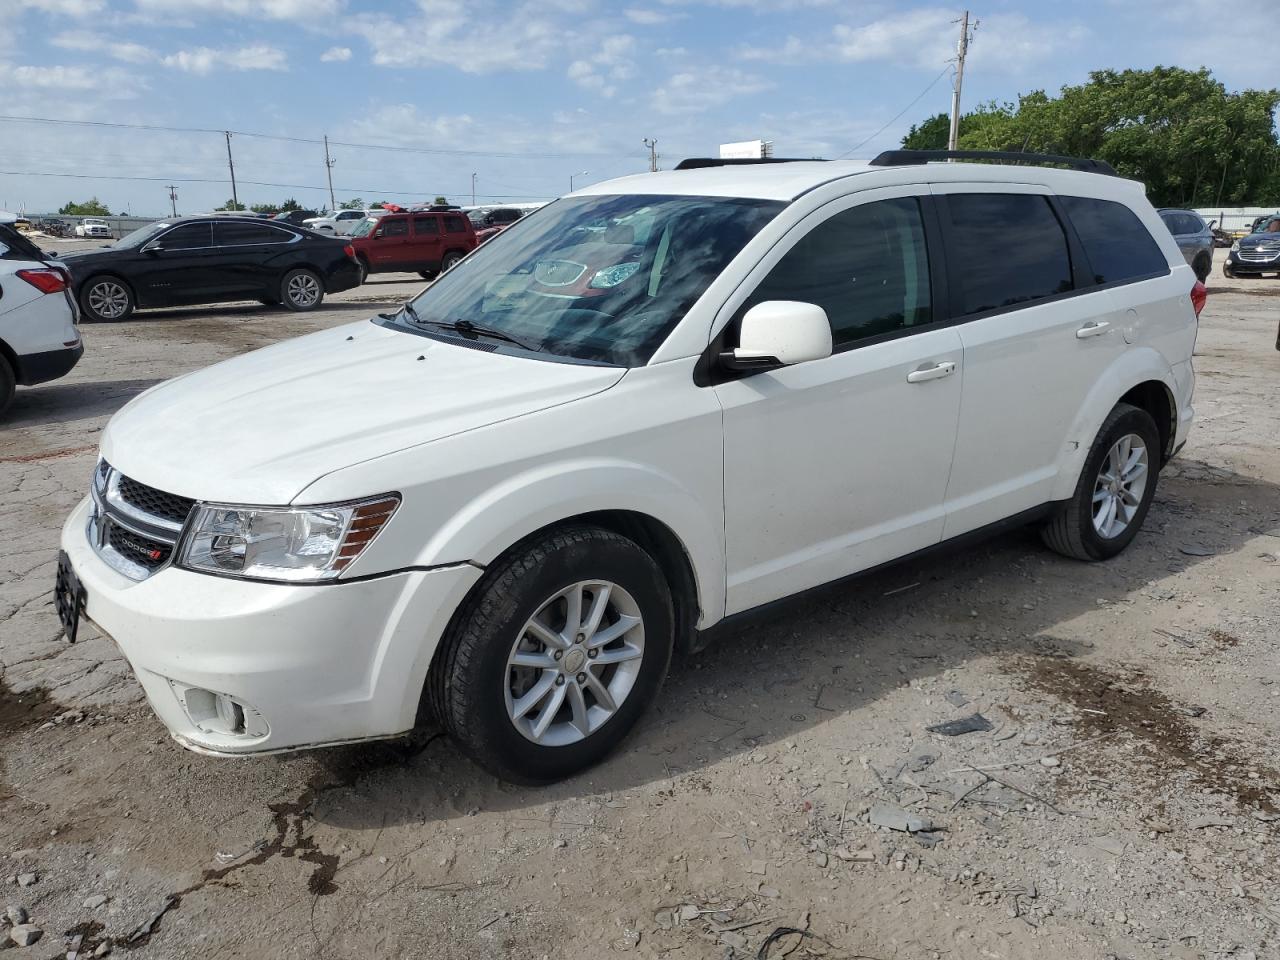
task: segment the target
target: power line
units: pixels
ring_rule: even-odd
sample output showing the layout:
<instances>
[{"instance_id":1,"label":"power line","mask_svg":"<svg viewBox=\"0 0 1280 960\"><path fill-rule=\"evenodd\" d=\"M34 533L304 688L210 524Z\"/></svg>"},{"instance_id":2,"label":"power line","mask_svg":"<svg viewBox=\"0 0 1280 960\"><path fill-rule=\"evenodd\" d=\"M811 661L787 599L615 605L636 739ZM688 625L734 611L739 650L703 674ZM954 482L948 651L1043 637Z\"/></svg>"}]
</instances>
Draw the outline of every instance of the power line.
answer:
<instances>
[{"instance_id":1,"label":"power line","mask_svg":"<svg viewBox=\"0 0 1280 960\"><path fill-rule=\"evenodd\" d=\"M0 115L0 122L22 122L181 133L203 133L219 135L233 135L284 142L320 145L324 143L324 139L295 137L255 132L191 127L180 127L100 121L72 120L58 118ZM484 157L511 159L563 160L578 157L597 157L634 158L634 154L570 153L563 154L466 150L457 150L329 140L329 145L360 149L369 149L429 155Z\"/></svg>"},{"instance_id":2,"label":"power line","mask_svg":"<svg viewBox=\"0 0 1280 960\"><path fill-rule=\"evenodd\" d=\"M920 101L937 83L941 78L951 70L952 66L948 64L919 94L896 115L874 133L835 159L842 159L857 151L880 135Z\"/></svg>"},{"instance_id":3,"label":"power line","mask_svg":"<svg viewBox=\"0 0 1280 960\"><path fill-rule=\"evenodd\" d=\"M0 170L0 176L47 177L87 180L103 180L172 183L227 184L226 178L187 178L105 175L76 174L44 172ZM349 193L385 196L424 196L424 191L400 191L371 188L356 188L334 187L336 191ZM327 187L319 185L279 183L244 180L240 179L238 184L289 189L326 191ZM476 194L478 198L514 200L547 198L532 197L528 194L504 195L494 195Z\"/></svg>"}]
</instances>

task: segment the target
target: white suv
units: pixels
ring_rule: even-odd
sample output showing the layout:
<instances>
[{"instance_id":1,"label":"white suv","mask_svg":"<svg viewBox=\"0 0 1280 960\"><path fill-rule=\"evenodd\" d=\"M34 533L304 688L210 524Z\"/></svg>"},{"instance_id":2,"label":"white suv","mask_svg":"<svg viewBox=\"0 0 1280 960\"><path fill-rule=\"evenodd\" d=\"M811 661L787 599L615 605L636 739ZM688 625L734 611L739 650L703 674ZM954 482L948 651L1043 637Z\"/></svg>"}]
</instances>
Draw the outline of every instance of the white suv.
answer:
<instances>
[{"instance_id":1,"label":"white suv","mask_svg":"<svg viewBox=\"0 0 1280 960\"><path fill-rule=\"evenodd\" d=\"M655 698L674 650L696 648L710 627L753 608L989 527L1038 521L1051 548L1084 560L1106 559L1127 546L1143 524L1161 466L1184 444L1192 417L1195 276L1138 185L1089 160L1077 169L927 162L933 155L890 153L872 162L684 163L683 169L595 184L518 221L397 312L272 346L153 388L119 412L104 432L91 492L65 523L57 598L69 633L82 612L119 643L160 716L180 743L208 754L250 754L405 735L424 707L485 767L503 777L529 782L564 777L604 756Z\"/></svg>"}]
</instances>

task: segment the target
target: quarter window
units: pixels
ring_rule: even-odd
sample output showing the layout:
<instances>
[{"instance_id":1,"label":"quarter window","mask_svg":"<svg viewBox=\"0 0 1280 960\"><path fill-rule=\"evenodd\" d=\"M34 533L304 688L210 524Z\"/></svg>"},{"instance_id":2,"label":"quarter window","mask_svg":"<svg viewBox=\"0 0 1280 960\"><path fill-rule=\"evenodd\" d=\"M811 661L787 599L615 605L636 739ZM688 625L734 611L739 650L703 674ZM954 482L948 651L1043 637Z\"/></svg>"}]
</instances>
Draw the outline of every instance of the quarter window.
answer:
<instances>
[{"instance_id":1,"label":"quarter window","mask_svg":"<svg viewBox=\"0 0 1280 960\"><path fill-rule=\"evenodd\" d=\"M1021 305L1062 294L1073 289L1071 262L1065 231L1045 196L1030 194L951 194L945 198L951 226L947 254L961 316Z\"/></svg>"},{"instance_id":2,"label":"quarter window","mask_svg":"<svg viewBox=\"0 0 1280 960\"><path fill-rule=\"evenodd\" d=\"M933 319L929 282L929 265L919 201L913 197L868 203L840 212L812 229L775 266L747 302L746 307L769 300L790 300L817 304L825 309L831 326L835 347L929 323Z\"/></svg>"},{"instance_id":3,"label":"quarter window","mask_svg":"<svg viewBox=\"0 0 1280 960\"><path fill-rule=\"evenodd\" d=\"M1169 270L1165 257L1147 229L1132 210L1120 203L1090 198L1063 196L1059 199L1070 218L1082 244L1096 283L1114 283L1167 274ZM1175 225L1177 215L1165 214L1166 223L1175 218L1171 226Z\"/></svg>"},{"instance_id":4,"label":"quarter window","mask_svg":"<svg viewBox=\"0 0 1280 960\"><path fill-rule=\"evenodd\" d=\"M212 246L212 224L208 222L199 222L180 225L157 238L157 242L167 250L200 249L206 249Z\"/></svg>"},{"instance_id":5,"label":"quarter window","mask_svg":"<svg viewBox=\"0 0 1280 960\"><path fill-rule=\"evenodd\" d=\"M461 233L466 232L466 219L461 216L451 215L445 217L445 228L447 232L454 233Z\"/></svg>"}]
</instances>

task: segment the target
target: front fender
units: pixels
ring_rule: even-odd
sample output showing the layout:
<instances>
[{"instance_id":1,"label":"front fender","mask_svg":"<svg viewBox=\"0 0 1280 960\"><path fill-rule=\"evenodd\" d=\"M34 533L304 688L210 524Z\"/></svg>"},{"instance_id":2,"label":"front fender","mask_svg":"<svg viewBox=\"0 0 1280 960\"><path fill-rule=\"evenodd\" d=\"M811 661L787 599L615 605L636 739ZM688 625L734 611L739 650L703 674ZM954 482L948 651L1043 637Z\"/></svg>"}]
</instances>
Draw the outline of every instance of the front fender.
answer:
<instances>
[{"instance_id":1,"label":"front fender","mask_svg":"<svg viewBox=\"0 0 1280 960\"><path fill-rule=\"evenodd\" d=\"M1051 499L1056 501L1068 499L1073 495L1085 460L1103 422L1112 409L1128 391L1145 382L1160 382L1168 393L1171 405L1176 405L1179 392L1171 368L1161 353L1150 347L1136 346L1124 351L1095 381L1062 443L1057 475ZM1177 422L1177 411L1175 406L1173 421Z\"/></svg>"},{"instance_id":2,"label":"front fender","mask_svg":"<svg viewBox=\"0 0 1280 960\"><path fill-rule=\"evenodd\" d=\"M673 476L653 466L616 459L586 458L530 467L477 494L441 524L425 544L419 561L424 567L467 560L488 565L513 544L539 530L577 516L600 511L627 511L645 515L668 527L682 545L691 564L698 592L699 628L723 617L725 601L724 544L720 514L710 515L703 502Z\"/></svg>"}]
</instances>

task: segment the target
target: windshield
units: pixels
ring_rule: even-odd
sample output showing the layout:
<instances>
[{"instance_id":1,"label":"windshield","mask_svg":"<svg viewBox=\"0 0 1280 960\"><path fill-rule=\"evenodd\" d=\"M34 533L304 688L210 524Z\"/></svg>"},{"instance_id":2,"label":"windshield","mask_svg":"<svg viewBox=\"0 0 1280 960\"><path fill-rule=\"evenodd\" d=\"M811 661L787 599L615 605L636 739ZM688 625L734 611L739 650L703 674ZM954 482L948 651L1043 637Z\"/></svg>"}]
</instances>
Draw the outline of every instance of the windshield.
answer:
<instances>
[{"instance_id":1,"label":"windshield","mask_svg":"<svg viewBox=\"0 0 1280 960\"><path fill-rule=\"evenodd\" d=\"M352 229L350 236L358 238L368 236L373 230L379 221L375 218L370 217L363 220Z\"/></svg>"},{"instance_id":2,"label":"windshield","mask_svg":"<svg viewBox=\"0 0 1280 960\"><path fill-rule=\"evenodd\" d=\"M412 301L413 312L428 333L432 322L451 323L461 320L496 331L536 349L537 353L624 366L643 365L700 295L750 239L784 207L779 201L685 196L627 195L564 198L521 220L485 244Z\"/></svg>"},{"instance_id":3,"label":"windshield","mask_svg":"<svg viewBox=\"0 0 1280 960\"><path fill-rule=\"evenodd\" d=\"M112 247L116 249L128 249L140 247L152 237L170 226L170 222L156 222L139 228L127 234L115 242Z\"/></svg>"},{"instance_id":4,"label":"windshield","mask_svg":"<svg viewBox=\"0 0 1280 960\"><path fill-rule=\"evenodd\" d=\"M1252 233L1280 233L1280 214L1261 217L1254 225L1252 229Z\"/></svg>"}]
</instances>

